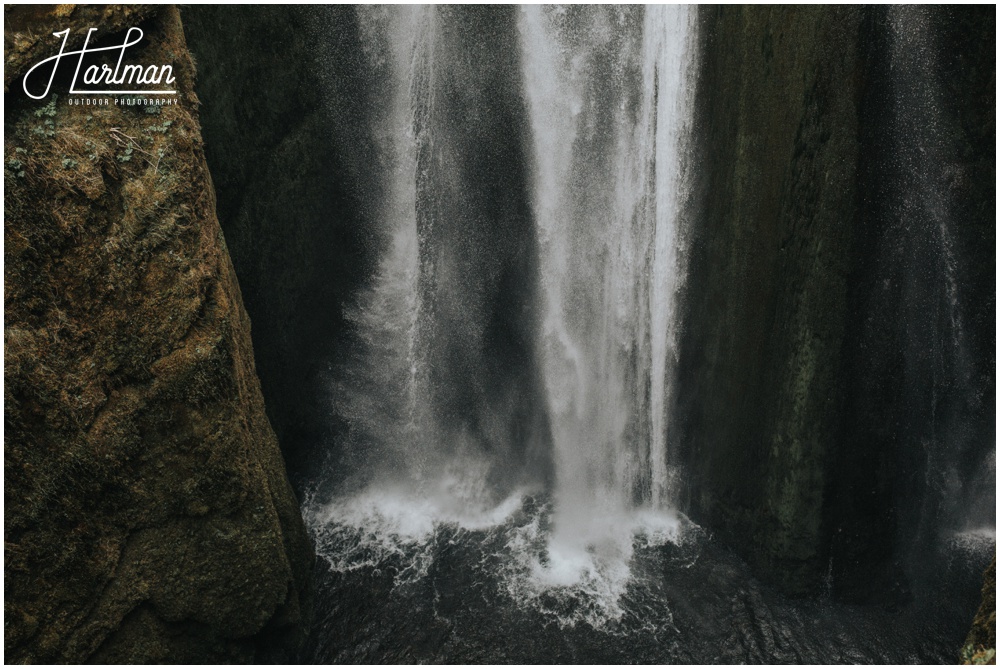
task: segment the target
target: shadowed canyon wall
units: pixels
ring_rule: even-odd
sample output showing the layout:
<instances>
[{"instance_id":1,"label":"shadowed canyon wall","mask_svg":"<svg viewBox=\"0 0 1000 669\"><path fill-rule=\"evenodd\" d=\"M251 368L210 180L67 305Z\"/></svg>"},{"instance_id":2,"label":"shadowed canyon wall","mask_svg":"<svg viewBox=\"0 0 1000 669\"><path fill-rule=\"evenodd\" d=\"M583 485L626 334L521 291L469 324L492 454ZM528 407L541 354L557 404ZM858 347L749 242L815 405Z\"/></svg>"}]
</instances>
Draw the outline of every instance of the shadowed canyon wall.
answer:
<instances>
[{"instance_id":1,"label":"shadowed canyon wall","mask_svg":"<svg viewBox=\"0 0 1000 669\"><path fill-rule=\"evenodd\" d=\"M191 64L176 8L54 6L5 8L5 516L5 656L7 661L55 663L244 662L290 659L301 640L310 596L312 552L276 439L266 417L254 364L249 322L216 216L214 192L202 150ZM180 104L161 108L130 106L69 106L64 96L69 75L58 77L48 100L30 100L20 88L27 67L58 50L52 31L71 28L70 48L79 48L90 26L120 45L130 26L141 26L146 35L137 57L155 63L173 63Z\"/></svg>"},{"instance_id":2,"label":"shadowed canyon wall","mask_svg":"<svg viewBox=\"0 0 1000 669\"><path fill-rule=\"evenodd\" d=\"M863 600L892 582L890 597L898 601L912 597L913 583L933 581L953 565L947 556L963 532L995 528L995 201L995 14L982 8L925 7L872 10L865 14L864 87L859 109L861 158L858 165L859 198L854 217L855 247L850 278L848 328L842 364L846 404L839 428L840 445L826 497L833 576L842 595ZM975 582L984 563L973 566L968 583Z\"/></svg>"},{"instance_id":3,"label":"shadowed canyon wall","mask_svg":"<svg viewBox=\"0 0 1000 669\"><path fill-rule=\"evenodd\" d=\"M684 429L678 447L687 470L685 498L693 517L725 535L751 563L795 593L831 587L843 598L901 603L910 597L910 581L928 576L951 532L994 525L994 377L995 25L992 12L930 8L914 12L828 7L734 8L702 9L704 43L699 87L697 180L693 248L677 415Z\"/></svg>"},{"instance_id":4,"label":"shadowed canyon wall","mask_svg":"<svg viewBox=\"0 0 1000 669\"><path fill-rule=\"evenodd\" d=\"M203 63L196 86L204 103L201 119L207 141L206 152L219 200L218 211L251 319L258 367L268 411L293 473L324 453L320 445L331 444L338 429L328 418L331 399L325 374L347 348L345 304L371 273L380 241L372 220L386 194L374 168L380 156L366 120L380 112L371 99L380 82L365 87L364 51L358 27L349 8L329 9L344 20L329 22L328 45L323 43L314 18L326 9L276 6L247 8L193 7L182 9L185 29L196 62ZM336 114L328 112L326 100L335 101Z\"/></svg>"},{"instance_id":5,"label":"shadowed canyon wall","mask_svg":"<svg viewBox=\"0 0 1000 669\"><path fill-rule=\"evenodd\" d=\"M852 8L703 8L702 64L695 129L701 143L694 168L698 185L684 341L680 355L678 418L684 434L679 447L687 473L685 497L693 516L741 545L744 556L792 589L814 586L827 561L822 536L823 491L837 439L836 420L841 408L839 369L852 242L850 219L856 195L858 66L860 12Z\"/></svg>"}]
</instances>

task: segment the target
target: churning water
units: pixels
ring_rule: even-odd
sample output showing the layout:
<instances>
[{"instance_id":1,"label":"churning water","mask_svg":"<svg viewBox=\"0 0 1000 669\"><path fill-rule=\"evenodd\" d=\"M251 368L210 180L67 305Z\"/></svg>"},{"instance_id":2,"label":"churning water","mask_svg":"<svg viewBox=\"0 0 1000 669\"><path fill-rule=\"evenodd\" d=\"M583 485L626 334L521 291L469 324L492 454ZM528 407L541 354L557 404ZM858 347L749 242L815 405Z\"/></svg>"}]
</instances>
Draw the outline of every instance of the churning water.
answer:
<instances>
[{"instance_id":1,"label":"churning water","mask_svg":"<svg viewBox=\"0 0 1000 669\"><path fill-rule=\"evenodd\" d=\"M549 562L553 507L542 495L513 498L481 515L394 491L374 489L368 493L327 505L307 504L320 558L319 597L308 659L315 662L576 663L874 663L932 663L953 661L953 641L963 624L912 609L901 612L834 604L827 599L788 600L755 580L740 560L682 516L636 514L629 559L602 565L588 577L578 578L574 564L554 566ZM568 568L573 582L567 586L553 582L552 572Z\"/></svg>"},{"instance_id":2,"label":"churning water","mask_svg":"<svg viewBox=\"0 0 1000 669\"><path fill-rule=\"evenodd\" d=\"M384 111L372 121L386 197L378 214L383 240L379 270L346 311L354 332L351 353L333 375L332 412L345 426L343 446L312 486L303 508L320 557L319 600L308 660L327 662L741 662L950 661L952 630L925 628L885 612L853 609L824 600L790 602L755 581L741 562L673 508L672 483L681 474L670 450L679 299L685 284L689 161L697 38L695 10L687 7L524 7L507 25L466 7L360 7L365 57L379 74ZM506 154L522 152L523 173L501 173L491 146ZM483 135L484 115L502 127L500 135ZM523 256L538 264L537 277L517 264ZM508 194L520 188L527 207Z\"/></svg>"}]
</instances>

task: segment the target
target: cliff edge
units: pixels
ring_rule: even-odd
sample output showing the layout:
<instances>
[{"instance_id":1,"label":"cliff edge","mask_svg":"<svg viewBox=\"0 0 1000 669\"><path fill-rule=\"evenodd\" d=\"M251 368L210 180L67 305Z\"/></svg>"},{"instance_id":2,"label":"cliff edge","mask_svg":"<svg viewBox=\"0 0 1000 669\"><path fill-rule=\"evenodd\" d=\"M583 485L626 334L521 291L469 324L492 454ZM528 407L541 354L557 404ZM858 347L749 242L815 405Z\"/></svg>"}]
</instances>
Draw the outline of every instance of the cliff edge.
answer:
<instances>
[{"instance_id":1,"label":"cliff edge","mask_svg":"<svg viewBox=\"0 0 1000 669\"><path fill-rule=\"evenodd\" d=\"M302 638L313 556L277 442L265 413L251 347L250 324L215 212L214 191L204 157L193 88L194 70L176 9L169 7L5 7L5 402L5 652L8 663L268 662L291 658ZM146 37L128 56L146 63L172 63L178 92L176 105L70 105L58 76L48 97L35 101L24 95L20 80L31 65L58 52L56 32L71 28L67 49L77 48L91 26L106 44L120 43L128 27L141 26Z\"/></svg>"}]
</instances>

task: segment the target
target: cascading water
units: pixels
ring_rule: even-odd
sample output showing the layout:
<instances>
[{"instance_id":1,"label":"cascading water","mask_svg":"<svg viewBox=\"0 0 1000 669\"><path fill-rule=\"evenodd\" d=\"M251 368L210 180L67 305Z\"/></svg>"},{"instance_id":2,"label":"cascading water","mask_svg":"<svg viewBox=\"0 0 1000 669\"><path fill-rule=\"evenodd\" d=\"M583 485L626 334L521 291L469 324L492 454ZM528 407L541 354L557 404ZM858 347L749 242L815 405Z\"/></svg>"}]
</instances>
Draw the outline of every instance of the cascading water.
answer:
<instances>
[{"instance_id":1,"label":"cascading water","mask_svg":"<svg viewBox=\"0 0 1000 669\"><path fill-rule=\"evenodd\" d=\"M663 509L666 484L666 420L673 309L684 266L678 219L683 188L680 176L680 147L689 110L691 12L686 9L586 13L577 18L587 31L603 31L616 52L601 53L587 44L596 32L574 46L558 25L561 10L527 10L519 23L537 165L533 184L546 306L542 340L548 407L555 446L554 534L546 549L526 539L517 569L542 577L534 586L511 584L524 598L536 597L550 585L571 585L585 578L604 615L620 613L616 603L628 578L635 523L649 536L676 536L675 517L654 518L650 511ZM496 471L524 469L510 460L526 451L454 429L454 405L437 403L441 355L454 356L457 346L441 326L458 327L463 340L481 338L475 319L477 306L449 274L456 262L448 245L461 245L477 235L475 216L448 205L466 198L455 164L463 158L462 138L437 120L448 111L437 90L455 63L435 69L437 53L459 48L438 35L454 18L430 8L392 9L360 9L362 31L393 85L379 129L381 160L389 177L384 212L386 249L376 275L348 313L357 340L352 355L337 379L335 412L348 426L340 467L350 470L335 495L315 493L306 515L320 529L320 551L342 566L359 557L350 546L371 529L379 546L425 541L440 522L474 529L506 518L527 489L537 489L538 478L522 475L498 492ZM599 94L602 67L628 78L617 99ZM557 62L538 62L532 54L549 55L539 40L554 40ZM574 147L577 123L591 126L592 141ZM563 81L534 81L534 72L551 65ZM545 164L550 150L566 158L558 164ZM491 417L495 423L511 422L502 409ZM597 106L616 105L609 120ZM600 262L597 280L586 269ZM549 533L536 523L531 533Z\"/></svg>"},{"instance_id":2,"label":"cascading water","mask_svg":"<svg viewBox=\"0 0 1000 669\"><path fill-rule=\"evenodd\" d=\"M439 14L431 7L398 8L370 7L357 10L369 58L387 71L386 111L375 128L388 196L380 214L386 246L375 277L347 311L355 335L352 354L335 378L334 412L348 426L342 460L329 467L346 469L333 500L317 492L316 503L310 505L314 520L322 526L384 524L386 531L411 538L425 536L436 522L460 522L474 525L488 521L505 496L496 489L497 471L508 468L496 429L481 429L478 434L449 416L451 407L441 408L441 380L433 378L442 356L461 356L466 341L477 343L484 337L474 302L462 298L461 284L448 274L455 271L454 251L441 242L441 229L456 223L442 219L449 211L440 203L461 179L449 161L457 141L437 127L435 64ZM478 362L467 357L461 361L466 368ZM464 379L450 376L447 383L460 384Z\"/></svg>"},{"instance_id":3,"label":"cascading water","mask_svg":"<svg viewBox=\"0 0 1000 669\"><path fill-rule=\"evenodd\" d=\"M684 275L684 248L681 206L684 198L683 149L690 122L692 96L694 11L685 7L591 9L535 6L523 8L520 23L525 84L535 145L534 172L535 215L540 237L544 314L540 338L556 463L554 534L550 543L550 575L558 581L576 580L597 562L628 560L632 539L627 517L635 507L664 511L668 495L667 418L670 401L670 364L674 355L676 306Z\"/></svg>"},{"instance_id":4,"label":"cascading water","mask_svg":"<svg viewBox=\"0 0 1000 669\"><path fill-rule=\"evenodd\" d=\"M401 86L393 90L380 138L380 148L390 172L398 177L390 180L386 209L382 216L388 227L389 247L382 260L373 286L360 296L349 315L361 343L354 365L361 373L345 379L335 396L341 402L336 411L348 417L354 432L369 447L362 450L366 459L357 466L377 467L383 475L387 469L405 477L417 463L403 446L419 439L427 411L421 404L418 390L422 377L417 354L417 326L420 307L419 278L419 245L415 204L416 157L410 91ZM390 55L390 69L408 71L408 81L429 54L419 52L420 32L428 30L426 18L415 12L396 29L401 33ZM378 23L392 20L372 9L370 19L362 24L370 34L366 42L376 40ZM373 453L379 447L392 449L390 453Z\"/></svg>"},{"instance_id":5,"label":"cascading water","mask_svg":"<svg viewBox=\"0 0 1000 669\"><path fill-rule=\"evenodd\" d=\"M535 219L540 240L544 312L541 341L547 403L555 447L554 534L535 571L565 586L586 576L616 580L618 589L627 577L635 523L667 508L666 421L669 402L669 359L673 354L675 306L684 275L681 212L684 189L680 158L690 115L693 12L687 8L591 11L525 8L519 27L535 158ZM438 156L462 151L454 137L435 123L435 52L450 47L436 43L439 19L433 8L360 10L367 42L387 61L393 87L378 136L390 180L383 218L389 243L371 287L361 294L349 315L359 343L338 383L336 411L350 427L346 448L355 496L322 507L321 523L345 516L385 515L381 506L425 507L429 515L419 526L425 530L436 521L461 521L475 526L507 497L490 490L490 468L516 468L448 427L434 402L433 363L438 352L432 339L444 311L455 311L455 293L442 288L450 258L435 233L456 222L441 219L457 175ZM660 531L677 523L672 516L659 521Z\"/></svg>"},{"instance_id":6,"label":"cascading water","mask_svg":"<svg viewBox=\"0 0 1000 669\"><path fill-rule=\"evenodd\" d=\"M685 213L690 188L689 155L696 62L696 11L685 7L587 7L461 8L443 7L366 7L352 10L365 48L362 60L380 86L381 111L369 120L378 153L369 161L386 195L373 218L383 239L377 269L346 311L353 341L345 363L332 371L332 420L344 426L337 447L310 487L303 508L319 555L317 608L307 659L322 662L732 662L903 661L940 657L941 641L915 651L902 642L892 613L845 611L827 600L792 602L754 580L746 566L671 507L679 468L670 451L680 296L684 291L689 239Z\"/></svg>"}]
</instances>

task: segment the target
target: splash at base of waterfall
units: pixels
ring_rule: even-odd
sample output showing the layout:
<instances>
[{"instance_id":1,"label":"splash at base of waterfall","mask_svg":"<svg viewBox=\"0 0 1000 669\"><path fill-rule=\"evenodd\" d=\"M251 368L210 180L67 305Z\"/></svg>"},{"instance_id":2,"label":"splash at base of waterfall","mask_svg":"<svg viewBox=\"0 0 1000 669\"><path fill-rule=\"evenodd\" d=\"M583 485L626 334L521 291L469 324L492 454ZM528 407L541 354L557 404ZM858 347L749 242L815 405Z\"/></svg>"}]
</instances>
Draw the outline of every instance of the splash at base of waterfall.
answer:
<instances>
[{"instance_id":1,"label":"splash at base of waterfall","mask_svg":"<svg viewBox=\"0 0 1000 669\"><path fill-rule=\"evenodd\" d=\"M312 530L320 557L332 572L345 574L367 569L392 571L394 590L413 586L429 574L442 536L478 543L489 548L498 587L519 606L532 608L563 628L583 621L598 630L621 621L629 613L623 600L630 587L640 584L632 567L637 553L669 544L680 548L701 530L681 515L640 510L620 517L596 534L593 541L573 541L566 545L552 539L552 507L548 498L519 491L492 508L476 501L474 497L463 497L453 482L447 480L429 490L414 491L399 487L374 487L352 497L337 499L325 504L307 503L307 520Z\"/></svg>"},{"instance_id":2,"label":"splash at base of waterfall","mask_svg":"<svg viewBox=\"0 0 1000 669\"><path fill-rule=\"evenodd\" d=\"M588 546L583 552L553 550L553 512L550 498L534 494L513 495L495 506L461 503L443 486L436 496L399 488L374 488L362 494L323 503L307 499L306 515L318 552L316 618L304 660L323 663L900 663L953 663L957 643L965 634L963 614L948 598L917 602L900 612L838 604L827 598L789 599L754 578L749 568L696 524L679 515L636 512L616 528L624 543Z\"/></svg>"}]
</instances>

